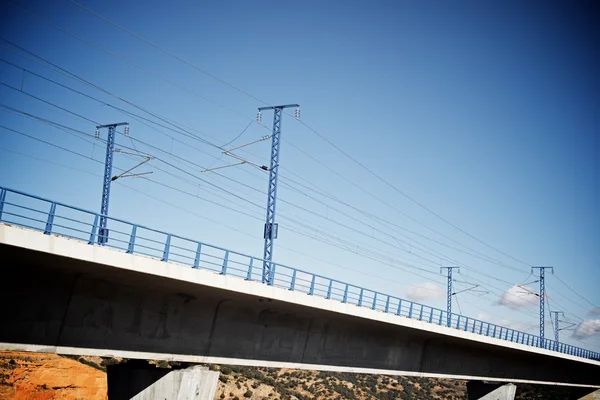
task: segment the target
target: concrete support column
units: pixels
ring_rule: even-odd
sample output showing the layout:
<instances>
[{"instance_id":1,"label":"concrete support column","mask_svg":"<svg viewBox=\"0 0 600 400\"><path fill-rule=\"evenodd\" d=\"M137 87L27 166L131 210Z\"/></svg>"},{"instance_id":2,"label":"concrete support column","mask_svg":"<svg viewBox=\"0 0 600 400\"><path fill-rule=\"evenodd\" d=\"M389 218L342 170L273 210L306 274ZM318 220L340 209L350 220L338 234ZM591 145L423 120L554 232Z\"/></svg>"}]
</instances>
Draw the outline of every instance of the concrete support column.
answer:
<instances>
[{"instance_id":1,"label":"concrete support column","mask_svg":"<svg viewBox=\"0 0 600 400\"><path fill-rule=\"evenodd\" d=\"M494 383L479 381L470 381L467 383L468 399L471 400L512 400L515 398L516 390L516 385L509 383L506 384L502 383Z\"/></svg>"},{"instance_id":2,"label":"concrete support column","mask_svg":"<svg viewBox=\"0 0 600 400\"><path fill-rule=\"evenodd\" d=\"M213 400L216 392L219 375L219 371L210 371L207 367L195 366L182 369L157 368L144 361L131 360L126 363L107 366L108 400L153 400L158 399L181 400Z\"/></svg>"}]
</instances>

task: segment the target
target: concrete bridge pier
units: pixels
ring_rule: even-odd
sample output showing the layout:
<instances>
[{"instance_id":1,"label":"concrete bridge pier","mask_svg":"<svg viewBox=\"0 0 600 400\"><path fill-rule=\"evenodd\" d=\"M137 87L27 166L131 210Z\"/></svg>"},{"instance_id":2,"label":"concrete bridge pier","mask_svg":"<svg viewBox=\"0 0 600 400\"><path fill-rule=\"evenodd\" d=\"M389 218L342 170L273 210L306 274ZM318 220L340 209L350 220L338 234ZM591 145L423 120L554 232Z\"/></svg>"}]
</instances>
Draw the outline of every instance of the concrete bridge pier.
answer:
<instances>
[{"instance_id":1,"label":"concrete bridge pier","mask_svg":"<svg viewBox=\"0 0 600 400\"><path fill-rule=\"evenodd\" d=\"M469 381L467 384L468 400L512 400L515 398L516 390L516 385L509 383L506 384L502 383L496 383L480 381Z\"/></svg>"},{"instance_id":2,"label":"concrete bridge pier","mask_svg":"<svg viewBox=\"0 0 600 400\"><path fill-rule=\"evenodd\" d=\"M130 360L129 362L115 365L109 365L107 369L108 393L108 400L153 400L158 399L181 400L213 400L217 389L219 373L218 371L210 371L207 367L199 366L194 366L182 369L158 368L143 360Z\"/></svg>"}]
</instances>

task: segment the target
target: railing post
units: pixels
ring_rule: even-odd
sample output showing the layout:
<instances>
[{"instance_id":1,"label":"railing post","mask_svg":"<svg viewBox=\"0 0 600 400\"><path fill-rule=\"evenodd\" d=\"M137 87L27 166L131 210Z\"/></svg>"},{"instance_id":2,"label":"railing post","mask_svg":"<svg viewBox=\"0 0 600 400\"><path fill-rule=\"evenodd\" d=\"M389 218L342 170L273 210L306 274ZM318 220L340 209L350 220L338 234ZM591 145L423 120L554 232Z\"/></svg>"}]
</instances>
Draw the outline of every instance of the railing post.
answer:
<instances>
[{"instance_id":1,"label":"railing post","mask_svg":"<svg viewBox=\"0 0 600 400\"><path fill-rule=\"evenodd\" d=\"M487 327L485 336L488 336L489 338L490 329L490 325L491 324L487 323Z\"/></svg>"},{"instance_id":2,"label":"railing post","mask_svg":"<svg viewBox=\"0 0 600 400\"><path fill-rule=\"evenodd\" d=\"M429 321L427 322L432 323L433 315L433 308L430 307L430 312Z\"/></svg>"},{"instance_id":3,"label":"railing post","mask_svg":"<svg viewBox=\"0 0 600 400\"><path fill-rule=\"evenodd\" d=\"M439 319L438 324L439 325L441 326L442 324L443 314L443 310L440 310L440 315Z\"/></svg>"},{"instance_id":4,"label":"railing post","mask_svg":"<svg viewBox=\"0 0 600 400\"><path fill-rule=\"evenodd\" d=\"M331 278L330 281L328 288L327 295L326 299L330 299L331 298L332 286L333 281Z\"/></svg>"},{"instance_id":5,"label":"railing post","mask_svg":"<svg viewBox=\"0 0 600 400\"><path fill-rule=\"evenodd\" d=\"M253 262L254 258L252 257L250 257L249 265L247 274L246 279L247 280L251 280L252 276Z\"/></svg>"},{"instance_id":6,"label":"railing post","mask_svg":"<svg viewBox=\"0 0 600 400\"><path fill-rule=\"evenodd\" d=\"M513 329L511 334L511 338L510 341L513 342L513 341L515 330Z\"/></svg>"},{"instance_id":7,"label":"railing post","mask_svg":"<svg viewBox=\"0 0 600 400\"><path fill-rule=\"evenodd\" d=\"M6 194L6 189L2 188L1 190L0 188L0 221L2 220L2 216L3 208L5 202Z\"/></svg>"},{"instance_id":8,"label":"railing post","mask_svg":"<svg viewBox=\"0 0 600 400\"><path fill-rule=\"evenodd\" d=\"M136 235L137 225L133 225L130 237L127 253L132 254L134 251L134 247Z\"/></svg>"},{"instance_id":9,"label":"railing post","mask_svg":"<svg viewBox=\"0 0 600 400\"><path fill-rule=\"evenodd\" d=\"M411 302L410 301L409 312L408 317L409 319L412 318L413 304L415 303Z\"/></svg>"},{"instance_id":10,"label":"railing post","mask_svg":"<svg viewBox=\"0 0 600 400\"><path fill-rule=\"evenodd\" d=\"M387 295L386 300L385 309L385 313L388 313L389 311L389 307L390 297L391 296Z\"/></svg>"},{"instance_id":11,"label":"railing post","mask_svg":"<svg viewBox=\"0 0 600 400\"><path fill-rule=\"evenodd\" d=\"M194 260L194 264L193 268L197 269L199 267L201 255L202 243L199 242L197 248Z\"/></svg>"},{"instance_id":12,"label":"railing post","mask_svg":"<svg viewBox=\"0 0 600 400\"><path fill-rule=\"evenodd\" d=\"M499 337L497 338L502 339L502 333L503 327L500 327L499 336Z\"/></svg>"},{"instance_id":13,"label":"railing post","mask_svg":"<svg viewBox=\"0 0 600 400\"><path fill-rule=\"evenodd\" d=\"M311 281L311 284L309 290L309 295L313 295L314 293L314 289L315 285L316 275L313 274Z\"/></svg>"},{"instance_id":14,"label":"railing post","mask_svg":"<svg viewBox=\"0 0 600 400\"><path fill-rule=\"evenodd\" d=\"M494 337L496 337L496 330L497 326L495 324L494 327L492 337L496 338Z\"/></svg>"},{"instance_id":15,"label":"railing post","mask_svg":"<svg viewBox=\"0 0 600 400\"><path fill-rule=\"evenodd\" d=\"M421 303L420 308L419 317L419 321L422 321L423 311L423 306Z\"/></svg>"},{"instance_id":16,"label":"railing post","mask_svg":"<svg viewBox=\"0 0 600 400\"><path fill-rule=\"evenodd\" d=\"M361 307L362 305L363 295L364 289L362 288L361 287L360 291L358 303L358 306Z\"/></svg>"},{"instance_id":17,"label":"railing post","mask_svg":"<svg viewBox=\"0 0 600 400\"><path fill-rule=\"evenodd\" d=\"M95 242L96 232L98 225L98 221L99 217L96 213L90 236L90 240L89 240L88 244L93 245Z\"/></svg>"},{"instance_id":18,"label":"railing post","mask_svg":"<svg viewBox=\"0 0 600 400\"><path fill-rule=\"evenodd\" d=\"M476 324L477 320L473 320L472 333L475 333Z\"/></svg>"},{"instance_id":19,"label":"railing post","mask_svg":"<svg viewBox=\"0 0 600 400\"><path fill-rule=\"evenodd\" d=\"M342 303L346 303L347 301L348 296L349 286L348 284L345 285L345 289L344 291Z\"/></svg>"},{"instance_id":20,"label":"railing post","mask_svg":"<svg viewBox=\"0 0 600 400\"><path fill-rule=\"evenodd\" d=\"M396 314L400 316L401 316L402 300L403 299L397 299L399 300L398 305L397 312Z\"/></svg>"},{"instance_id":21,"label":"railing post","mask_svg":"<svg viewBox=\"0 0 600 400\"><path fill-rule=\"evenodd\" d=\"M372 307L371 306L372 310L374 310L376 309L377 293L377 292L374 292Z\"/></svg>"},{"instance_id":22,"label":"railing post","mask_svg":"<svg viewBox=\"0 0 600 400\"><path fill-rule=\"evenodd\" d=\"M291 290L293 291L295 287L295 283L296 279L297 271L298 270L294 269L292 275L290 286L289 290Z\"/></svg>"},{"instance_id":23,"label":"railing post","mask_svg":"<svg viewBox=\"0 0 600 400\"><path fill-rule=\"evenodd\" d=\"M226 251L224 256L224 260L222 266L221 275L226 275L227 271L228 262L229 252L230 251Z\"/></svg>"},{"instance_id":24,"label":"railing post","mask_svg":"<svg viewBox=\"0 0 600 400\"><path fill-rule=\"evenodd\" d=\"M464 331L467 331L468 329L469 318L467 317L466 316L465 325Z\"/></svg>"},{"instance_id":25,"label":"railing post","mask_svg":"<svg viewBox=\"0 0 600 400\"><path fill-rule=\"evenodd\" d=\"M163 257L161 261L168 261L170 245L171 238L171 234L167 234L167 236L163 253Z\"/></svg>"},{"instance_id":26,"label":"railing post","mask_svg":"<svg viewBox=\"0 0 600 400\"><path fill-rule=\"evenodd\" d=\"M457 314L457 318L456 329L459 329L460 324L460 320L461 316L460 314Z\"/></svg>"},{"instance_id":27,"label":"railing post","mask_svg":"<svg viewBox=\"0 0 600 400\"><path fill-rule=\"evenodd\" d=\"M483 330L483 323L484 322L480 321L480 327L479 334L482 334Z\"/></svg>"},{"instance_id":28,"label":"railing post","mask_svg":"<svg viewBox=\"0 0 600 400\"><path fill-rule=\"evenodd\" d=\"M46 225L45 229L44 234L49 235L52 231L52 227L55 214L56 207L56 203L51 203L51 206Z\"/></svg>"}]
</instances>

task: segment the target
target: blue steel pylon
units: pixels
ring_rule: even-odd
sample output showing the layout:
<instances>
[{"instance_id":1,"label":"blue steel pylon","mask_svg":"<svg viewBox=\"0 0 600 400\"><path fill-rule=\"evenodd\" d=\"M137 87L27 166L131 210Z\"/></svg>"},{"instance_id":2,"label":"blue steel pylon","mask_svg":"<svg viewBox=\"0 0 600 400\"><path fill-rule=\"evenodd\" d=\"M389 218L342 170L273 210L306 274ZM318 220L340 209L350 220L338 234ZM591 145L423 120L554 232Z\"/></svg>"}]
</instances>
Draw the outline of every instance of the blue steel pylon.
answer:
<instances>
[{"instance_id":1,"label":"blue steel pylon","mask_svg":"<svg viewBox=\"0 0 600 400\"><path fill-rule=\"evenodd\" d=\"M268 197L266 219L264 230L264 241L263 269L262 282L271 285L273 276L272 260L274 240L277 236L277 226L275 223L278 173L280 150L280 141L282 114L283 109L293 107L298 109L299 105L295 104L263 107L258 109L258 116L260 120L260 111L274 109L271 155L269 170L269 174ZM299 115L297 109L296 114L297 119Z\"/></svg>"},{"instance_id":2,"label":"blue steel pylon","mask_svg":"<svg viewBox=\"0 0 600 400\"><path fill-rule=\"evenodd\" d=\"M555 341L557 345L559 341L559 330L560 332L559 323L559 315L563 315L564 317L564 312L560 311L552 311L549 313L554 314L554 327Z\"/></svg>"},{"instance_id":3,"label":"blue steel pylon","mask_svg":"<svg viewBox=\"0 0 600 400\"><path fill-rule=\"evenodd\" d=\"M550 268L553 274L553 267L543 266L538 267L532 267L532 274L534 269L540 269L540 291L539 295L540 301L540 347L545 348L544 337L545 311L545 270Z\"/></svg>"},{"instance_id":4,"label":"blue steel pylon","mask_svg":"<svg viewBox=\"0 0 600 400\"><path fill-rule=\"evenodd\" d=\"M104 245L108 240L107 218L109 205L110 189L112 178L113 155L114 151L115 135L117 126L126 125L129 124L126 122L97 126L96 137L99 137L99 128L108 128L107 146L105 164L105 171L104 175L102 197L100 215L101 213L98 231L98 244Z\"/></svg>"},{"instance_id":5,"label":"blue steel pylon","mask_svg":"<svg viewBox=\"0 0 600 400\"><path fill-rule=\"evenodd\" d=\"M452 298L453 293L452 288L452 271L453 269L457 269L460 267L440 267L440 273L442 269L447 269L447 276L448 280L447 287L447 326L449 327L451 326Z\"/></svg>"}]
</instances>

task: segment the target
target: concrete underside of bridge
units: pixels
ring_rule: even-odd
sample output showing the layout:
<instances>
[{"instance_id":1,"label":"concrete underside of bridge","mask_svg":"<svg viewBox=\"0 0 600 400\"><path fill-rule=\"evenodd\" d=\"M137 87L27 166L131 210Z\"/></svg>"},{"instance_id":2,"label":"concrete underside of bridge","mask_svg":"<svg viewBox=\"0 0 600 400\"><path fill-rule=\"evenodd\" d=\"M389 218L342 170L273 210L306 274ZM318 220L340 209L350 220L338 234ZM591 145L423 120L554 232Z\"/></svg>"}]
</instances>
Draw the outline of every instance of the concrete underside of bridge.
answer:
<instances>
[{"instance_id":1,"label":"concrete underside of bridge","mask_svg":"<svg viewBox=\"0 0 600 400\"><path fill-rule=\"evenodd\" d=\"M2 323L0 327L1 349L8 349L135 358L158 358L192 362L205 362L378 373L573 385L600 386L600 366L593 362L584 362L417 329L239 292L104 265L9 245L2 243L0 247ZM175 264L171 268L186 268Z\"/></svg>"}]
</instances>

